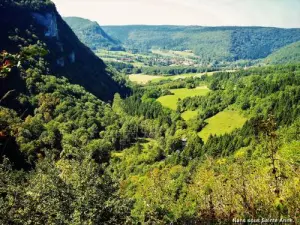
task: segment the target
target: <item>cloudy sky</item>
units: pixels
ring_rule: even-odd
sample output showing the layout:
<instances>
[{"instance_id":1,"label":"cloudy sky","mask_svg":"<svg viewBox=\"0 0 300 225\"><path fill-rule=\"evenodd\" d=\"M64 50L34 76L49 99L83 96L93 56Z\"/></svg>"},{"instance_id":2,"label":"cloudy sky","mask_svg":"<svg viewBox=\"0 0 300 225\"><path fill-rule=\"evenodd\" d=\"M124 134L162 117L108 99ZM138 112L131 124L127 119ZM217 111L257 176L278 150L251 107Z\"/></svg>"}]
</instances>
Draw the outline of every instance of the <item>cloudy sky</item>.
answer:
<instances>
[{"instance_id":1,"label":"cloudy sky","mask_svg":"<svg viewBox=\"0 0 300 225\"><path fill-rule=\"evenodd\" d=\"M96 21L101 25L123 25L130 24L167 25L192 25L215 26L229 25L244 26L261 26L284 27L296 27L300 28L300 0L53 0L55 3L59 12L64 16L77 16L87 18Z\"/></svg>"}]
</instances>

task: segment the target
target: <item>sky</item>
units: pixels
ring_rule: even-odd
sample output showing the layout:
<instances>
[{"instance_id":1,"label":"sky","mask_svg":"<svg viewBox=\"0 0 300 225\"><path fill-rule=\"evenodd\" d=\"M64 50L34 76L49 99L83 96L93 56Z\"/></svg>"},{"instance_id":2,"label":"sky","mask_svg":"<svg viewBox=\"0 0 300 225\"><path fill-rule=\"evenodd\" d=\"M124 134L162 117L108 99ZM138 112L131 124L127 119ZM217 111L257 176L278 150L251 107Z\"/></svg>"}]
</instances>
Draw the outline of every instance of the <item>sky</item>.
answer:
<instances>
[{"instance_id":1,"label":"sky","mask_svg":"<svg viewBox=\"0 0 300 225\"><path fill-rule=\"evenodd\" d=\"M76 16L86 18L97 22L101 25L130 25L134 24L157 25L189 25L212 26L265 26L291 28L300 28L300 0L53 0L58 10L62 16Z\"/></svg>"}]
</instances>

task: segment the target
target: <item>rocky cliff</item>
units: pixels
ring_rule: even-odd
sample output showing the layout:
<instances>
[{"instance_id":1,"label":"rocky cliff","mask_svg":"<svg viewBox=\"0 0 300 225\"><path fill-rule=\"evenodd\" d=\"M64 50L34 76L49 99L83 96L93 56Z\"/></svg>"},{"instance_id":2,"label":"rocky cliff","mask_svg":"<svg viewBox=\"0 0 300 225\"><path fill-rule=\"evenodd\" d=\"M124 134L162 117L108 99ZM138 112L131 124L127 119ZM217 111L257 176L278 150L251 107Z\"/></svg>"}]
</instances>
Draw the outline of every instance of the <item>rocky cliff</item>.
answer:
<instances>
[{"instance_id":1,"label":"rocky cliff","mask_svg":"<svg viewBox=\"0 0 300 225\"><path fill-rule=\"evenodd\" d=\"M48 51L47 61L50 69L49 74L53 74L57 76L66 76L72 83L81 85L101 99L107 101L113 98L114 93L118 92L125 95L128 91L125 86L116 82L112 78L112 73L106 70L106 66L103 61L96 56L90 49L80 42L68 25L64 21L58 13L53 3L47 0L32 1L12 0L7 0L0 3L0 17L1 21L0 46L0 51L6 50L10 52L17 52L23 47L35 44L43 45Z\"/></svg>"}]
</instances>

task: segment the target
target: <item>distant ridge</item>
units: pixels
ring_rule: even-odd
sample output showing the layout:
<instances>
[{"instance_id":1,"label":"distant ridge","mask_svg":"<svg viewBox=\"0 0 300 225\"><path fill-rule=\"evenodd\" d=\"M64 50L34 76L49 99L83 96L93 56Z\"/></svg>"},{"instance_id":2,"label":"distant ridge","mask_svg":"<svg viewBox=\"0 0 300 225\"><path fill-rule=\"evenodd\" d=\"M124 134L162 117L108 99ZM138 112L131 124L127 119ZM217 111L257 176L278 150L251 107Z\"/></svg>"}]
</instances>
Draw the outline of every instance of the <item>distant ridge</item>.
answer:
<instances>
[{"instance_id":1,"label":"distant ridge","mask_svg":"<svg viewBox=\"0 0 300 225\"><path fill-rule=\"evenodd\" d=\"M300 40L299 42L293 43L280 49L277 51L276 51L267 57L264 61L268 64L277 64L296 63L300 63Z\"/></svg>"},{"instance_id":2,"label":"distant ridge","mask_svg":"<svg viewBox=\"0 0 300 225\"><path fill-rule=\"evenodd\" d=\"M113 38L120 40L125 48L130 49L136 49L140 51L147 51L151 49L189 50L191 50L205 61L225 61L248 60L254 60L264 58L281 48L295 42L300 41L300 29L288 29L268 27L238 27L234 26L216 27L190 26L170 26L164 25L160 26L134 25L129 25L125 26L102 26L102 29Z\"/></svg>"},{"instance_id":3,"label":"distant ridge","mask_svg":"<svg viewBox=\"0 0 300 225\"><path fill-rule=\"evenodd\" d=\"M97 22L90 21L90 20L78 17L65 17L63 18L72 29L81 41L88 46L94 51L99 49L116 50L123 50L122 46L121 46L120 42L107 35Z\"/></svg>"}]
</instances>

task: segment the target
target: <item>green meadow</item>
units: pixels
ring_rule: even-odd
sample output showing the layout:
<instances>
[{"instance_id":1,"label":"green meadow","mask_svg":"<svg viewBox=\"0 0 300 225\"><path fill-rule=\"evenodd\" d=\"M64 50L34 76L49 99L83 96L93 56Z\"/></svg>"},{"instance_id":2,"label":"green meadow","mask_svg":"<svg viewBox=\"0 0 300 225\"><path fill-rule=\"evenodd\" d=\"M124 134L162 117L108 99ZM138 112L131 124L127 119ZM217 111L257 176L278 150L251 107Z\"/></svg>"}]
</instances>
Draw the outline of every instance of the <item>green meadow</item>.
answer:
<instances>
[{"instance_id":1,"label":"green meadow","mask_svg":"<svg viewBox=\"0 0 300 225\"><path fill-rule=\"evenodd\" d=\"M169 95L160 97L157 101L158 101L165 107L175 110L177 109L177 103L179 99L183 99L189 97L199 96L203 96L207 94L210 91L207 86L203 86L193 89L182 88L180 89L173 89L169 90L175 95Z\"/></svg>"},{"instance_id":2,"label":"green meadow","mask_svg":"<svg viewBox=\"0 0 300 225\"><path fill-rule=\"evenodd\" d=\"M186 121L192 119L196 117L198 113L198 111L192 111L188 110L190 111L186 111L181 114L181 117Z\"/></svg>"},{"instance_id":3,"label":"green meadow","mask_svg":"<svg viewBox=\"0 0 300 225\"><path fill-rule=\"evenodd\" d=\"M169 57L197 57L192 51L181 51L165 50L157 50L153 49L155 50L151 50L153 54L156 54Z\"/></svg>"},{"instance_id":4,"label":"green meadow","mask_svg":"<svg viewBox=\"0 0 300 225\"><path fill-rule=\"evenodd\" d=\"M206 73L189 73L177 75L172 76L168 75L162 76L157 79L155 79L151 80L151 83L155 83L159 82L163 80L172 80L172 81L180 79L195 78L201 77L202 76L206 74L209 76L213 75L216 72L208 72Z\"/></svg>"},{"instance_id":5,"label":"green meadow","mask_svg":"<svg viewBox=\"0 0 300 225\"><path fill-rule=\"evenodd\" d=\"M207 141L210 135L210 134L215 135L221 135L227 133L229 133L238 128L241 128L247 120L246 118L241 115L238 111L232 110L227 109L208 119L205 121L209 124L200 132L199 131L199 135L203 140L205 142Z\"/></svg>"},{"instance_id":6,"label":"green meadow","mask_svg":"<svg viewBox=\"0 0 300 225\"><path fill-rule=\"evenodd\" d=\"M133 75L129 75L129 79L133 82L140 84L146 84L151 81L154 80L159 79L164 77L160 76L149 75L135 74L131 74Z\"/></svg>"},{"instance_id":7,"label":"green meadow","mask_svg":"<svg viewBox=\"0 0 300 225\"><path fill-rule=\"evenodd\" d=\"M186 73L188 74L174 75L176 76L164 75L160 76L156 75L135 74L129 75L129 79L133 82L140 84L146 84L150 82L152 83L156 83L161 81L164 80L171 80L184 79L193 77L194 78L203 76L206 73ZM206 74L209 75L209 76L213 74L213 72L210 72Z\"/></svg>"}]
</instances>

